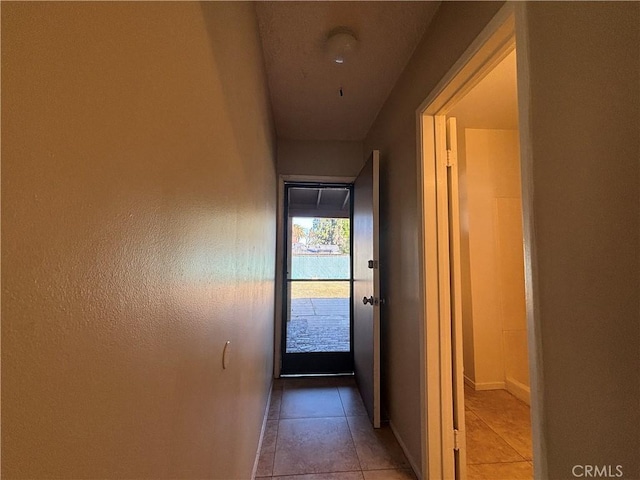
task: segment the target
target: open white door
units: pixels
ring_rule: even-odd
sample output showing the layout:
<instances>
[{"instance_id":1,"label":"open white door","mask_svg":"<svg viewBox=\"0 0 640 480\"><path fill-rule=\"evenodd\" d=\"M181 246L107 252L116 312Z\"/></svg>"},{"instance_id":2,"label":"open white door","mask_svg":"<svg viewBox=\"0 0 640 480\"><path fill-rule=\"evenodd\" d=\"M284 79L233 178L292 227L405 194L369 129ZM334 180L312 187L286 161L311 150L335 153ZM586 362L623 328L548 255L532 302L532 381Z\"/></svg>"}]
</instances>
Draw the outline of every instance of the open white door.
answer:
<instances>
[{"instance_id":1,"label":"open white door","mask_svg":"<svg viewBox=\"0 0 640 480\"><path fill-rule=\"evenodd\" d=\"M458 180L457 126L455 117L447 118L446 127L447 169L448 180L447 184L449 213L448 223L449 239L450 290L451 312L452 346L452 385L454 445L455 479L466 479L466 435L464 411L464 375L463 360L462 295L460 227L459 189Z\"/></svg>"},{"instance_id":2,"label":"open white door","mask_svg":"<svg viewBox=\"0 0 640 480\"><path fill-rule=\"evenodd\" d=\"M424 385L427 408L426 414L427 458L426 477L447 480L466 480L466 437L465 432L462 327L459 197L458 180L456 120L443 115L423 116L423 154L421 175L423 176L424 265L426 333L427 348L424 353L428 366Z\"/></svg>"},{"instance_id":3,"label":"open white door","mask_svg":"<svg viewBox=\"0 0 640 480\"><path fill-rule=\"evenodd\" d=\"M380 408L380 287L379 260L379 152L375 149L359 174L354 184L353 235L353 256L354 352L354 366L356 381L369 416L375 428L379 428L381 419Z\"/></svg>"},{"instance_id":4,"label":"open white door","mask_svg":"<svg viewBox=\"0 0 640 480\"><path fill-rule=\"evenodd\" d=\"M443 116L435 116L436 177L438 256L438 273L440 340L442 439L443 464L442 470L444 479L466 479L466 444L464 407L461 281L459 204L456 119Z\"/></svg>"}]
</instances>

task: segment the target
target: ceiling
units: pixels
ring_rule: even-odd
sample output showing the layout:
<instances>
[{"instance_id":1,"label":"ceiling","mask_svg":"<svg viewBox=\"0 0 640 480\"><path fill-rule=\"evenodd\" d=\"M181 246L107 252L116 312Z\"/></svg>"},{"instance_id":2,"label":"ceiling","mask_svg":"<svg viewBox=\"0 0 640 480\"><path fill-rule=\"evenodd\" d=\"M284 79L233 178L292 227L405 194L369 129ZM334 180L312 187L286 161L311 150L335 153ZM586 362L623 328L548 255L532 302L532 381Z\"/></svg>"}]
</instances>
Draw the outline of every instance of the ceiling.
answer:
<instances>
[{"instance_id":1,"label":"ceiling","mask_svg":"<svg viewBox=\"0 0 640 480\"><path fill-rule=\"evenodd\" d=\"M448 112L448 116L456 117L467 128L490 129L518 129L517 90L516 61L516 54L515 49L494 68L475 86Z\"/></svg>"},{"instance_id":2,"label":"ceiling","mask_svg":"<svg viewBox=\"0 0 640 480\"><path fill-rule=\"evenodd\" d=\"M256 8L277 134L280 138L306 140L362 140L425 31L439 4L431 1L357 1L353 2L333 1L283 2L277 1L257 2ZM327 52L326 43L329 32L338 27L348 27L357 37L356 50L341 66L332 61Z\"/></svg>"}]
</instances>

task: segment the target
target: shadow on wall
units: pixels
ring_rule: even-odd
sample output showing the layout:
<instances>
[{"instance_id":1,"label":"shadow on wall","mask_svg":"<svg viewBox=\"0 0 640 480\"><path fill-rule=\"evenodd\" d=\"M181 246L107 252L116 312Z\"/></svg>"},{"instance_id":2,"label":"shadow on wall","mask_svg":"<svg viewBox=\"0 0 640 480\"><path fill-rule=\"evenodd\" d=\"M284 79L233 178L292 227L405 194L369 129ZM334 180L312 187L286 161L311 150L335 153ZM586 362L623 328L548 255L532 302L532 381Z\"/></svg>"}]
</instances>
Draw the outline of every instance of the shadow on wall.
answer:
<instances>
[{"instance_id":1,"label":"shadow on wall","mask_svg":"<svg viewBox=\"0 0 640 480\"><path fill-rule=\"evenodd\" d=\"M257 153L252 147L269 143L275 168L276 163L274 139L276 135L261 49L254 63L237 61L251 51L251 45L260 44L254 4L244 6L252 11L252 28L250 36L234 27L244 20L245 13L239 9L229 9L224 2L200 2L206 29L210 42L212 57L217 66L218 75L213 77L217 88L221 88L226 108L223 111L234 113L227 116L232 125L231 131L234 136L236 148L242 158L250 158ZM260 172L245 170L245 178L249 181L261 181ZM268 129L258 128L255 124L255 118L268 119ZM246 84L240 83L237 79L249 79L253 91L245 89ZM251 143L246 141L247 137L252 139Z\"/></svg>"}]
</instances>

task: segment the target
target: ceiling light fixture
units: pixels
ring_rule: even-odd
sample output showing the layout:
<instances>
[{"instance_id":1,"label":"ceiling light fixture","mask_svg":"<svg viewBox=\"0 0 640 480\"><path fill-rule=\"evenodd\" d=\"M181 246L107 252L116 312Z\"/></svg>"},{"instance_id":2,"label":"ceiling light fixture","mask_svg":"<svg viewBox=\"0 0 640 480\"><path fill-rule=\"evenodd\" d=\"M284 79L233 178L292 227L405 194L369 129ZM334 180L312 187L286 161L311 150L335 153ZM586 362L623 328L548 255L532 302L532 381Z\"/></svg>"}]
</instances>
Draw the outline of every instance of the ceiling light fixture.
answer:
<instances>
[{"instance_id":1,"label":"ceiling light fixture","mask_svg":"<svg viewBox=\"0 0 640 480\"><path fill-rule=\"evenodd\" d=\"M326 43L326 47L330 57L333 62L340 65L344 64L356 47L357 39L354 33L349 29L345 27L338 27L329 32Z\"/></svg>"}]
</instances>

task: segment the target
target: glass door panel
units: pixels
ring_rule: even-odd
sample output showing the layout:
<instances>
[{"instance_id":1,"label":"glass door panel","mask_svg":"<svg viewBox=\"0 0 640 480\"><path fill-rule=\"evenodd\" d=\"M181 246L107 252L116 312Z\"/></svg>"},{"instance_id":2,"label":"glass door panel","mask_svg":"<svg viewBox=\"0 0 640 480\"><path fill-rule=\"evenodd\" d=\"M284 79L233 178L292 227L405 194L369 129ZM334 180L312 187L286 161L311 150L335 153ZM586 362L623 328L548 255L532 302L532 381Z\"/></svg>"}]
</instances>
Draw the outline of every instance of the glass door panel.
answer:
<instances>
[{"instance_id":1,"label":"glass door panel","mask_svg":"<svg viewBox=\"0 0 640 480\"><path fill-rule=\"evenodd\" d=\"M287 326L287 336L286 353L331 352L349 352L351 348L350 315L350 281L293 281L289 283L289 292L291 301Z\"/></svg>"},{"instance_id":2,"label":"glass door panel","mask_svg":"<svg viewBox=\"0 0 640 480\"><path fill-rule=\"evenodd\" d=\"M308 198L315 201L316 213L307 208L308 216L295 214L295 208L291 208L287 214L288 234L285 297L285 321L283 349L283 373L340 373L353 371L351 302L352 292L351 253L350 187L332 188L306 188L295 186L288 190L287 200L290 207L292 203L291 198L295 193L299 203ZM322 196L335 199L337 204L347 211L337 212L345 216L321 216L320 201ZM309 210L317 215L309 215Z\"/></svg>"}]
</instances>

